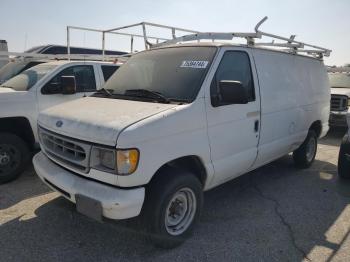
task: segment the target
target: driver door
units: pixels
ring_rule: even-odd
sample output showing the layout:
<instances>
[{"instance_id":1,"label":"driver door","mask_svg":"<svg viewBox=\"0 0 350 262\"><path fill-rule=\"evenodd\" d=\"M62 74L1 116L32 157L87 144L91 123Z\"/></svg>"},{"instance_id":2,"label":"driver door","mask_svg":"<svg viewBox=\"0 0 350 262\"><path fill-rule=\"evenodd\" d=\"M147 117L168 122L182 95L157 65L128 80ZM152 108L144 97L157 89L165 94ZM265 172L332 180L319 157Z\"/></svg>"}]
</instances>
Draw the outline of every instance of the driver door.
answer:
<instances>
[{"instance_id":1,"label":"driver door","mask_svg":"<svg viewBox=\"0 0 350 262\"><path fill-rule=\"evenodd\" d=\"M89 95L93 92L95 92L97 84L95 75L96 69L93 65L73 65L75 66L70 66L64 69L57 74L41 88L38 92L38 97L39 111L40 111L53 106L76 99ZM74 76L76 81L76 93L67 95L59 92L61 83L61 76Z\"/></svg>"},{"instance_id":2,"label":"driver door","mask_svg":"<svg viewBox=\"0 0 350 262\"><path fill-rule=\"evenodd\" d=\"M253 164L257 156L260 127L260 97L256 72L252 55L245 50L233 50L222 48L219 56L217 68L213 75L209 88L207 88L208 95L206 95L207 109L208 134L210 143L212 164L213 163L215 174L212 183L217 185L245 173ZM221 93L220 95L219 85L220 81L240 81L246 92L249 103L243 104L230 104L220 102ZM213 101L219 100L217 103Z\"/></svg>"}]
</instances>

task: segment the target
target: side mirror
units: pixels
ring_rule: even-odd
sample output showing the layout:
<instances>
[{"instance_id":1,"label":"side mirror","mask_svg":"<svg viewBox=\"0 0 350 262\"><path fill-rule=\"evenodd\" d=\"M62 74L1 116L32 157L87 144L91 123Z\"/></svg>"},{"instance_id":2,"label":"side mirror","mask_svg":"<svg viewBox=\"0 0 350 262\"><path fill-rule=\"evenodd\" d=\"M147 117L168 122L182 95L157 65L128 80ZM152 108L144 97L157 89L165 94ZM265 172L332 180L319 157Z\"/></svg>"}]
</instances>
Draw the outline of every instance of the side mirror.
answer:
<instances>
[{"instance_id":1,"label":"side mirror","mask_svg":"<svg viewBox=\"0 0 350 262\"><path fill-rule=\"evenodd\" d=\"M75 76L61 76L61 90L62 94L66 95L75 94L76 92L76 83Z\"/></svg>"},{"instance_id":2,"label":"side mirror","mask_svg":"<svg viewBox=\"0 0 350 262\"><path fill-rule=\"evenodd\" d=\"M221 98L221 102L226 104L246 104L248 103L248 99L246 91L241 82L237 81L225 80L221 80L219 83L219 90Z\"/></svg>"}]
</instances>

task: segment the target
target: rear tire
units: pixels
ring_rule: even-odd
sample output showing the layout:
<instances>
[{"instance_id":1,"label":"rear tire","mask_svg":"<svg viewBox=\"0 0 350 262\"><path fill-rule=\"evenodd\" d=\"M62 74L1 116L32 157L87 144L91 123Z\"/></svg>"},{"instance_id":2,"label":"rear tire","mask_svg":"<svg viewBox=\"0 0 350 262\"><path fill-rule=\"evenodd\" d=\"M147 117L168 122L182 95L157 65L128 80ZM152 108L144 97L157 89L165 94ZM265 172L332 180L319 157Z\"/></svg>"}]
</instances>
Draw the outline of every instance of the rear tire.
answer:
<instances>
[{"instance_id":1,"label":"rear tire","mask_svg":"<svg viewBox=\"0 0 350 262\"><path fill-rule=\"evenodd\" d=\"M174 168L165 168L162 173L161 176L152 181L147 189L144 207L142 211L143 223L146 225L148 237L155 246L163 248L172 248L177 246L184 242L191 234L194 226L198 220L202 206L203 200L203 196L202 185L195 175L189 172Z\"/></svg>"},{"instance_id":2,"label":"rear tire","mask_svg":"<svg viewBox=\"0 0 350 262\"><path fill-rule=\"evenodd\" d=\"M315 131L313 130L309 130L308 134L305 140L301 146L293 152L293 157L295 165L300 168L307 168L311 166L315 158L317 151L317 136Z\"/></svg>"},{"instance_id":3,"label":"rear tire","mask_svg":"<svg viewBox=\"0 0 350 262\"><path fill-rule=\"evenodd\" d=\"M27 144L19 137L15 135L8 133L0 133L0 184L6 183L11 181L17 178L23 171L28 163L30 159L30 153Z\"/></svg>"},{"instance_id":4,"label":"rear tire","mask_svg":"<svg viewBox=\"0 0 350 262\"><path fill-rule=\"evenodd\" d=\"M350 179L350 142L348 139L348 135L346 135L343 139L340 149L339 153L338 164L338 174L340 178L349 179Z\"/></svg>"}]
</instances>

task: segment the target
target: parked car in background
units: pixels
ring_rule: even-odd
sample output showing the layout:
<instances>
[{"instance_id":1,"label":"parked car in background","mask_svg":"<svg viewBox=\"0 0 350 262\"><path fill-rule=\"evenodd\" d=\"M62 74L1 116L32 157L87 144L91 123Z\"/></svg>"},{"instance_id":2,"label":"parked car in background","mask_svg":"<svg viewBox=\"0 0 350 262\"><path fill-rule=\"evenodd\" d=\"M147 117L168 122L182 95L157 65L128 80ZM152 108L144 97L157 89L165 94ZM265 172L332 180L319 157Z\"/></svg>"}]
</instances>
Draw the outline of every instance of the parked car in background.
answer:
<instances>
[{"instance_id":1,"label":"parked car in background","mask_svg":"<svg viewBox=\"0 0 350 262\"><path fill-rule=\"evenodd\" d=\"M37 129L37 116L40 111L55 105L90 95L100 89L108 78L116 71L119 65L105 62L75 61L53 61L55 62L42 63L34 66L22 72L4 83L0 87L0 183L8 182L16 178L22 171L30 159L30 152L39 147ZM75 80L76 90L68 89L72 86L65 80L73 76Z\"/></svg>"},{"instance_id":2,"label":"parked car in background","mask_svg":"<svg viewBox=\"0 0 350 262\"><path fill-rule=\"evenodd\" d=\"M42 151L35 156L33 161L36 172L45 184L76 204L78 211L95 219L124 219L142 215L151 240L158 246L169 247L178 245L189 235L199 217L203 201L203 191L208 190L292 152L295 163L299 168L307 168L313 163L316 153L318 139L327 133L330 107L330 92L327 72L322 60L275 50L216 43L188 43L155 48L134 55L106 82L105 90L88 97L53 107L40 113L38 124L40 142ZM320 52L329 52L324 48Z\"/></svg>"},{"instance_id":3,"label":"parked car in background","mask_svg":"<svg viewBox=\"0 0 350 262\"><path fill-rule=\"evenodd\" d=\"M338 173L341 178L345 178L349 179L350 177L350 130L349 128L347 134L343 137L342 143L340 147L338 163ZM348 126L350 126L350 112L348 112L347 117Z\"/></svg>"},{"instance_id":4,"label":"parked car in background","mask_svg":"<svg viewBox=\"0 0 350 262\"><path fill-rule=\"evenodd\" d=\"M59 45L47 44L49 45L44 45L33 47L24 52L28 53L47 54L57 55L62 54L67 54L68 52L67 46ZM79 47L70 47L70 54L81 54L98 55L102 55L102 49L87 48ZM117 55L115 56L123 55L127 54L127 52L114 50L105 50L105 55Z\"/></svg>"},{"instance_id":5,"label":"parked car in background","mask_svg":"<svg viewBox=\"0 0 350 262\"><path fill-rule=\"evenodd\" d=\"M329 73L329 77L331 89L331 110L329 122L330 126L337 127L347 127L347 122L346 118L348 110L350 103L350 67L343 67L339 68L328 68Z\"/></svg>"}]
</instances>

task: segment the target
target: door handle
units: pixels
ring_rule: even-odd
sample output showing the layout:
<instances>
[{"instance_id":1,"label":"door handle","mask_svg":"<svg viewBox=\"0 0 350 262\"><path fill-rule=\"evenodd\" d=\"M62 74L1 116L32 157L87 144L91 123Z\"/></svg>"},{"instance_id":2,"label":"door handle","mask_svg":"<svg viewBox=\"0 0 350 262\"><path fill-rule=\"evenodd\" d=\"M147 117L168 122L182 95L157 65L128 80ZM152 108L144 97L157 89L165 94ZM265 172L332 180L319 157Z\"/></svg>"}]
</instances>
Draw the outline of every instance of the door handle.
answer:
<instances>
[{"instance_id":1,"label":"door handle","mask_svg":"<svg viewBox=\"0 0 350 262\"><path fill-rule=\"evenodd\" d=\"M259 130L259 120L256 120L254 123L254 131L257 133Z\"/></svg>"},{"instance_id":2,"label":"door handle","mask_svg":"<svg viewBox=\"0 0 350 262\"><path fill-rule=\"evenodd\" d=\"M261 111L254 111L252 112L248 112L247 114L247 118L255 117L259 116L260 112Z\"/></svg>"}]
</instances>

